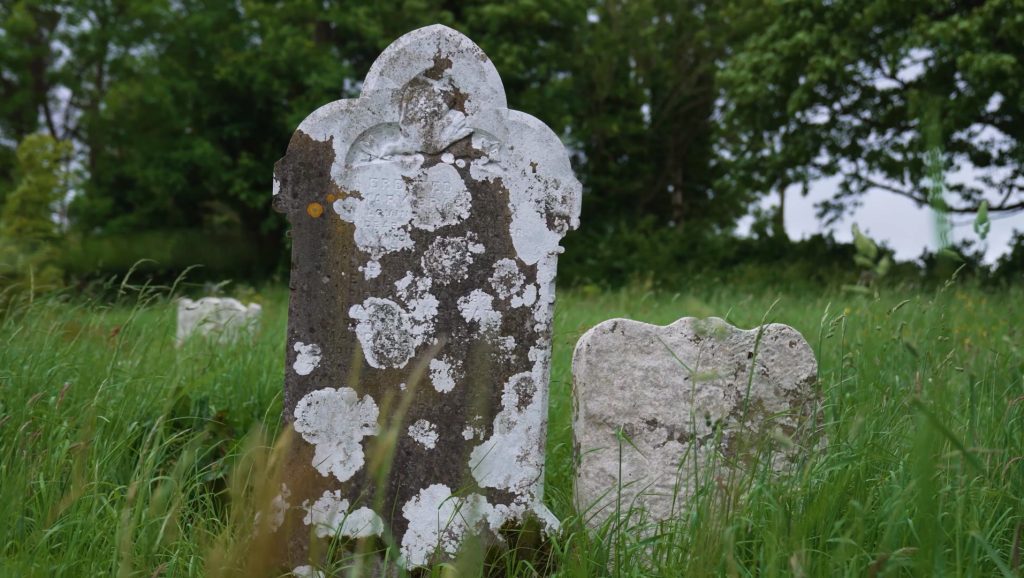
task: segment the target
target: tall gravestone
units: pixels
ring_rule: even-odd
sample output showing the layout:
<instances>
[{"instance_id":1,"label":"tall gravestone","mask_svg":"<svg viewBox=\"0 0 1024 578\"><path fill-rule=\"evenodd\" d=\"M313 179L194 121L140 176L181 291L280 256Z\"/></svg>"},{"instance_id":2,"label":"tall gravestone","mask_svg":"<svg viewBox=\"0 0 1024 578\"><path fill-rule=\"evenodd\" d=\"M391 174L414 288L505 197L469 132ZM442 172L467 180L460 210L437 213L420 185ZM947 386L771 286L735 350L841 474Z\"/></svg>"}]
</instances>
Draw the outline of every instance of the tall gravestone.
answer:
<instances>
[{"instance_id":1,"label":"tall gravestone","mask_svg":"<svg viewBox=\"0 0 1024 578\"><path fill-rule=\"evenodd\" d=\"M468 37L437 24L408 33L386 49L371 67L358 99L332 101L309 115L294 134L284 158L275 166L274 205L291 223L292 251L284 419L294 426L298 442L278 504L288 520L291 565L307 566L308 538L390 536L407 568L453 556L469 533L492 532L532 514L553 525L557 523L542 504L551 330L557 257L561 238L577 225L582 192L559 138L538 119L508 108L499 74L487 56ZM368 450L380 435L402 396L409 396L388 477L382 484L368 468ZM418 387L410 381L418 363L426 370Z\"/></svg>"}]
</instances>

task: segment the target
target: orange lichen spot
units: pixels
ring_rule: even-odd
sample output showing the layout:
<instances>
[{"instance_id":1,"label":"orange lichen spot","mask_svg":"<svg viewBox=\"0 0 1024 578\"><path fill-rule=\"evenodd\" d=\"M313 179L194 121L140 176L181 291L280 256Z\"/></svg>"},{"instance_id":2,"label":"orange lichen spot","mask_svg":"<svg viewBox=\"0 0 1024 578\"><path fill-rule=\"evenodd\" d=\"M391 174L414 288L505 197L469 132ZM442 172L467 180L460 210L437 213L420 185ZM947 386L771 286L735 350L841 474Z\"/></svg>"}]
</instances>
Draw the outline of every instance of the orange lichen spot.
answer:
<instances>
[{"instance_id":1,"label":"orange lichen spot","mask_svg":"<svg viewBox=\"0 0 1024 578\"><path fill-rule=\"evenodd\" d=\"M334 201L338 198L333 194L328 194L326 197L327 202L331 203L336 202Z\"/></svg>"},{"instance_id":2,"label":"orange lichen spot","mask_svg":"<svg viewBox=\"0 0 1024 578\"><path fill-rule=\"evenodd\" d=\"M315 218L319 218L323 214L324 210L323 206L319 203L315 202L311 202L307 207L307 212L311 217Z\"/></svg>"}]
</instances>

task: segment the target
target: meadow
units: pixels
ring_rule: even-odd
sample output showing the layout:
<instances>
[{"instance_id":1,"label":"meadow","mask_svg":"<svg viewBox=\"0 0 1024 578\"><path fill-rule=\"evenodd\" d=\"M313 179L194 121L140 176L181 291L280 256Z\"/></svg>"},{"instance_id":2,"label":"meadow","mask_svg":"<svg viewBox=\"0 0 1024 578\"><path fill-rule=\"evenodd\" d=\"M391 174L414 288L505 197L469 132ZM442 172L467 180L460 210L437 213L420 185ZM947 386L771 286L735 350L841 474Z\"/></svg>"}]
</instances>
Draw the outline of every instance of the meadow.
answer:
<instances>
[{"instance_id":1,"label":"meadow","mask_svg":"<svg viewBox=\"0 0 1024 578\"><path fill-rule=\"evenodd\" d=\"M985 289L954 279L939 288L884 287L870 294L819 288L749 288L709 284L675 293L637 288L615 291L580 289L560 292L556 308L545 501L563 523L563 531L536 547L515 548L483 559L477 552L425 572L429 576L844 576L1022 576L1024 513L1024 289ZM123 283L115 299L89 300L68 295L42 296L12 307L0 322L0 576L242 576L251 545L252 495L278 435L284 362L285 288L270 286L255 294L264 307L262 332L233 346L216 347L194 341L175 349L173 293ZM803 333L818 356L829 443L827 451L810 453L798 473L775 479L758 470L728 486L708 484L684 517L659 526L648 524L637 510L597 530L588 530L572 499L571 353L578 336L601 320L622 316L665 325L684 315L721 317L744 329L767 321L790 324ZM351 560L338 559L335 576L359 575Z\"/></svg>"}]
</instances>

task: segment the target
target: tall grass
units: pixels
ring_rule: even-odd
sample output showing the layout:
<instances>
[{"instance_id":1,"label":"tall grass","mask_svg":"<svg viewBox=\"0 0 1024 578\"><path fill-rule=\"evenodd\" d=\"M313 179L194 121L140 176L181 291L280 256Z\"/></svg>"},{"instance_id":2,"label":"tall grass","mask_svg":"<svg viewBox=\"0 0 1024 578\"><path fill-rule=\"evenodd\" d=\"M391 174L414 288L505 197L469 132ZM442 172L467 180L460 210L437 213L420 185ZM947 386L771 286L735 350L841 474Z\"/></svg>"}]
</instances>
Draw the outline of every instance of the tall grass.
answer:
<instances>
[{"instance_id":1,"label":"tall grass","mask_svg":"<svg viewBox=\"0 0 1024 578\"><path fill-rule=\"evenodd\" d=\"M455 563L428 570L431 576L507 575L512 576L1022 576L1024 505L1024 292L1019 287L993 293L953 282L937 292L891 289L877 297L799 289L778 293L729 287L702 287L678 295L628 290L611 293L562 292L556 312L546 487L547 504L563 521L563 532L542 543L531 530L514 537L519 546L489 557L472 548ZM284 353L285 291L266 289L261 332L234 345L218 346L194 341L175 349L173 304L164 292L125 288L117 302L93 302L67 296L39 297L4 314L0 327L0 576L256 576L261 546L252 542L252 520L274 491L279 419ZM817 353L830 447L807 455L805 466L791 477L775 478L755 470L733 485L707 484L678 519L656 525L625 503L621 518L588 530L586 508L574 503L570 389L572 348L583 331L606 318L622 316L663 324L685 315L722 317L743 328L757 326L770 309L768 320L791 324L803 333Z\"/></svg>"}]
</instances>

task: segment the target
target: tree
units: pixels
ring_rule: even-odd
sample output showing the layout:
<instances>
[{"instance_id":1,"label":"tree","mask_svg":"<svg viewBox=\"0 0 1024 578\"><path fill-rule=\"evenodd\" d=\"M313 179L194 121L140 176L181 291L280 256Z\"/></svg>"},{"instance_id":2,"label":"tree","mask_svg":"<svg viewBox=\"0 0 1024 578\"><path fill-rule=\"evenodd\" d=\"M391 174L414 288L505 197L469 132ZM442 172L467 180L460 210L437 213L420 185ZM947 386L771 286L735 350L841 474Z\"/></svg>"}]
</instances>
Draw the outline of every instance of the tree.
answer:
<instances>
[{"instance_id":1,"label":"tree","mask_svg":"<svg viewBox=\"0 0 1024 578\"><path fill-rule=\"evenodd\" d=\"M712 141L716 80L716 62L724 51L719 34L722 28L716 4L689 0L609 0L597 4L579 34L577 53L571 62L576 90L574 106L579 107L572 126L572 138L578 143L581 177L590 194L584 209L590 219L653 217L659 224L692 231L728 229L745 210L742 194L732 195L715 190Z\"/></svg>"},{"instance_id":2,"label":"tree","mask_svg":"<svg viewBox=\"0 0 1024 578\"><path fill-rule=\"evenodd\" d=\"M922 207L930 203L927 155L941 149L945 175L963 170L979 173L979 183L956 179L947 184L949 213L974 213L987 197L991 213L1024 211L1024 91L1024 0L916 0L908 3L885 0L794 0L782 3L768 0L739 0L731 3L745 36L737 40L721 71L723 129L719 139L728 170L724 172L732 187L769 192L832 175L842 178L838 193L820 207L822 216L834 220L869 190L882 190L910 199Z\"/></svg>"},{"instance_id":3,"label":"tree","mask_svg":"<svg viewBox=\"0 0 1024 578\"><path fill-rule=\"evenodd\" d=\"M27 136L17 147L18 185L7 197L0 213L0 278L10 279L29 278L35 287L47 287L59 285L61 272L57 263L57 245L60 235L54 212L56 205L65 198L71 187L71 176L67 167L71 150L70 143L53 139L50 135L37 133Z\"/></svg>"},{"instance_id":4,"label":"tree","mask_svg":"<svg viewBox=\"0 0 1024 578\"><path fill-rule=\"evenodd\" d=\"M568 0L550 3L533 0L389 0L370 4L356 0L242 0L234 3L202 0L18 0L0 5L0 195L13 183L13 144L37 130L74 143L74 163L85 174L69 209L74 240L116 236L127 252L150 244L201 247L202 243L177 243L185 233L231 237L245 254L261 263L252 275L264 275L282 262L284 222L270 210L271 171L303 116L332 100L359 96L360 82L381 50L406 31L440 21L473 37L496 63L513 107L541 118L573 148L579 175L588 193L587 224L640 220L697 232L727 230L745 210L746 192L714 188L717 169L712 148L716 63L723 53L720 31L726 30L715 4L693 0Z\"/></svg>"}]
</instances>

